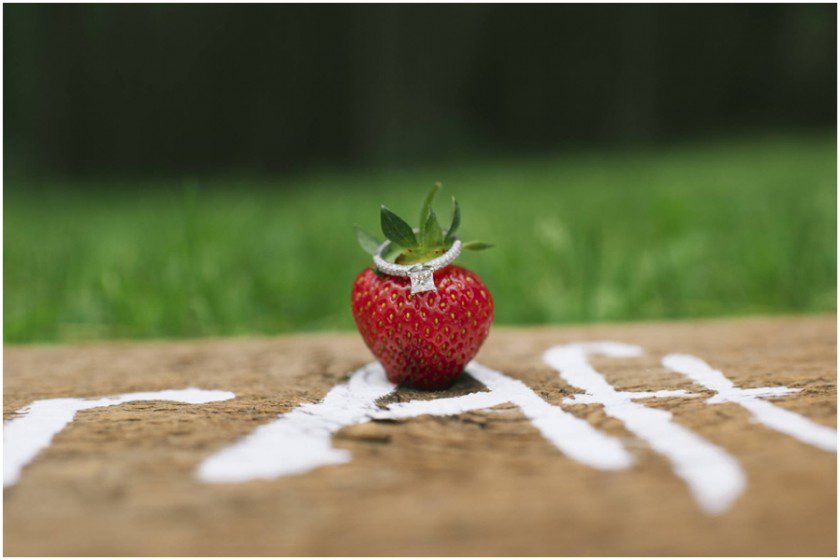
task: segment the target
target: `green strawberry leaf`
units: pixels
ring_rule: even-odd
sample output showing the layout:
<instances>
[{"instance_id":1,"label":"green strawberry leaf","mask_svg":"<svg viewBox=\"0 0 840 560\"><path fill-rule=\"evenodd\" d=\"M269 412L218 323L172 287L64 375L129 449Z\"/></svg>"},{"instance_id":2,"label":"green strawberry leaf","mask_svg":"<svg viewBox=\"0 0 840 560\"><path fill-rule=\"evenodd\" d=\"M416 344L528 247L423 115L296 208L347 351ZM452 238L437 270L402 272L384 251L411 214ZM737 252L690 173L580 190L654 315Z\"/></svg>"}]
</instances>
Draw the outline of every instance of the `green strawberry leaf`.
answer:
<instances>
[{"instance_id":1,"label":"green strawberry leaf","mask_svg":"<svg viewBox=\"0 0 840 560\"><path fill-rule=\"evenodd\" d=\"M421 237L423 236L425 226L432 208L433 201L437 193L442 187L442 183L436 182L425 198L423 205L421 209L419 225L420 229Z\"/></svg>"},{"instance_id":2,"label":"green strawberry leaf","mask_svg":"<svg viewBox=\"0 0 840 560\"><path fill-rule=\"evenodd\" d=\"M382 256L383 259L388 262L395 262L397 258L401 255L404 249L398 245L391 242L384 250Z\"/></svg>"},{"instance_id":3,"label":"green strawberry leaf","mask_svg":"<svg viewBox=\"0 0 840 560\"><path fill-rule=\"evenodd\" d=\"M388 239L404 248L412 248L418 245L417 239L411 227L401 218L382 205L381 208L381 227L384 234Z\"/></svg>"},{"instance_id":4,"label":"green strawberry leaf","mask_svg":"<svg viewBox=\"0 0 840 560\"><path fill-rule=\"evenodd\" d=\"M455 234L460 224L460 209L458 204L454 196L452 198L453 207L451 224L446 234L446 240L448 246L454 239Z\"/></svg>"},{"instance_id":5,"label":"green strawberry leaf","mask_svg":"<svg viewBox=\"0 0 840 560\"><path fill-rule=\"evenodd\" d=\"M473 251L478 251L488 249L494 246L491 244L479 241L470 241L472 242L462 243L462 249Z\"/></svg>"},{"instance_id":6,"label":"green strawberry leaf","mask_svg":"<svg viewBox=\"0 0 840 560\"><path fill-rule=\"evenodd\" d=\"M357 240L362 249L366 252L371 255L375 254L381 242L372 235L363 230L357 225L354 226Z\"/></svg>"},{"instance_id":7,"label":"green strawberry leaf","mask_svg":"<svg viewBox=\"0 0 840 560\"><path fill-rule=\"evenodd\" d=\"M423 247L427 249L431 249L439 247L443 244L443 234L435 214L434 210L430 208L426 221L423 226L421 233L421 242Z\"/></svg>"}]
</instances>

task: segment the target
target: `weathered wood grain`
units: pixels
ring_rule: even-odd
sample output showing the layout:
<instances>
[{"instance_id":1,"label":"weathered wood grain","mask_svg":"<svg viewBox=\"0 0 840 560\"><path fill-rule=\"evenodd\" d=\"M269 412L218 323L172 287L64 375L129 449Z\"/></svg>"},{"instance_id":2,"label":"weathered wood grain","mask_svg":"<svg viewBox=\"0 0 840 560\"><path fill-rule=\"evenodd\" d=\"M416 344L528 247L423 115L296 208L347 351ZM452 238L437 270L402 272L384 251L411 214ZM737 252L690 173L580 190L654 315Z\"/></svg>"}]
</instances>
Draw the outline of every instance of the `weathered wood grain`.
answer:
<instances>
[{"instance_id":1,"label":"weathered wood grain","mask_svg":"<svg viewBox=\"0 0 840 560\"><path fill-rule=\"evenodd\" d=\"M672 411L675 421L734 455L748 475L748 488L727 513L715 517L702 513L666 460L635 438L598 404L562 404L562 399L577 393L540 359L543 351L554 344L611 339L644 346L646 356L624 360L593 357L592 362L619 390L702 389L660 366L661 356L675 351L701 357L744 388L784 385L802 390L773 402L827 426L836 425L836 318L830 316L493 330L478 360L524 382L541 396L610 434L622 437L637 463L623 472L598 471L571 460L545 441L518 410L510 407L443 418L422 417L396 422L377 422L344 428L335 437L335 446L352 451L352 462L271 481L213 485L200 483L193 474L201 460L302 402L315 402L371 357L356 334L324 334L276 338L14 347L5 348L4 419L34 399L94 396L189 387L235 391L234 400L201 405L143 402L83 411L5 492L5 554L12 555L666 555L834 555L836 551L836 456L751 422L747 412L735 404L708 405L703 398L645 400L644 405ZM463 379L448 395L483 390L475 380ZM388 402L437 396L402 390Z\"/></svg>"}]
</instances>

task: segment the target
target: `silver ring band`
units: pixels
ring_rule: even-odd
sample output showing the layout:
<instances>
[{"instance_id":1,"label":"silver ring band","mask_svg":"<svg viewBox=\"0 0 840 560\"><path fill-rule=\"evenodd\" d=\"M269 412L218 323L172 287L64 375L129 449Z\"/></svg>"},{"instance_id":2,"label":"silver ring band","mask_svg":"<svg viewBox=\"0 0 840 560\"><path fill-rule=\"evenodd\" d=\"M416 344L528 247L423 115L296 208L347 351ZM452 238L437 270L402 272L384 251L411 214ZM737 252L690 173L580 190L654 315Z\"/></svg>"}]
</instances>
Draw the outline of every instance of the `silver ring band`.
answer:
<instances>
[{"instance_id":1,"label":"silver ring band","mask_svg":"<svg viewBox=\"0 0 840 560\"><path fill-rule=\"evenodd\" d=\"M373 256L374 265L380 271L389 275L401 277L409 277L411 281L411 294L426 291L435 291L436 287L434 283L433 272L451 264L459 255L461 251L461 241L456 238L451 248L444 254L429 261L412 265L403 265L387 262L381 256L383 252L392 241L387 240L380 245Z\"/></svg>"},{"instance_id":2,"label":"silver ring band","mask_svg":"<svg viewBox=\"0 0 840 560\"><path fill-rule=\"evenodd\" d=\"M403 265L387 262L380 256L384 250L392 241L388 240L380 245L373 257L374 263L377 269L384 273L395 276L408 277L412 269L418 266L417 264L413 265ZM424 263L418 263L422 266L433 271L440 269L452 263L459 255L461 251L461 241L456 238L451 248L444 254Z\"/></svg>"}]
</instances>

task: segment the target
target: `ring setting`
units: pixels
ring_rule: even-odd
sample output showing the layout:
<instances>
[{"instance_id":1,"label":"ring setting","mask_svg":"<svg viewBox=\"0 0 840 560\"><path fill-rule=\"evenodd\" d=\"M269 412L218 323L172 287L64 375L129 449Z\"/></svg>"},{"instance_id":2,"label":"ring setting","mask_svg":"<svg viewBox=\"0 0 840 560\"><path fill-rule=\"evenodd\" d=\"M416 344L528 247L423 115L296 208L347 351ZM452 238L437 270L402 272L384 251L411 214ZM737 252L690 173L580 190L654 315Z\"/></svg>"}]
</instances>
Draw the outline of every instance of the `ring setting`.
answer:
<instances>
[{"instance_id":1,"label":"ring setting","mask_svg":"<svg viewBox=\"0 0 840 560\"><path fill-rule=\"evenodd\" d=\"M448 251L442 255L424 263L409 265L402 265L385 261L381 256L384 250L390 245L391 241L385 241L378 247L373 259L375 267L383 273L400 277L408 277L411 282L411 294L437 290L434 280L434 272L452 263L459 255L461 251L461 241L456 238Z\"/></svg>"}]
</instances>

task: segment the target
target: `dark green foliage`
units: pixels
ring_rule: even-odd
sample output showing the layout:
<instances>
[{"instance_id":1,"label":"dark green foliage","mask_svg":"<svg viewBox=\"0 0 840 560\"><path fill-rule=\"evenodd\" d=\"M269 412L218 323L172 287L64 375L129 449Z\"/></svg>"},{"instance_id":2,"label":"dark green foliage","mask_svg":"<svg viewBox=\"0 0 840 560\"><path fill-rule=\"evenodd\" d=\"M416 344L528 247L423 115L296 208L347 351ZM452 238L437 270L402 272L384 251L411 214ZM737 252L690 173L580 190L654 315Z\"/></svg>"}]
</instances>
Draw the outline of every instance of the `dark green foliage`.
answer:
<instances>
[{"instance_id":1,"label":"dark green foliage","mask_svg":"<svg viewBox=\"0 0 840 560\"><path fill-rule=\"evenodd\" d=\"M380 243L376 238L362 229L358 226L354 226L357 240L362 249L370 255L374 255Z\"/></svg>"},{"instance_id":2,"label":"dark green foliage","mask_svg":"<svg viewBox=\"0 0 840 560\"><path fill-rule=\"evenodd\" d=\"M433 209L430 209L426 220L421 231L422 239L422 244L428 248L443 246L443 234L435 213Z\"/></svg>"},{"instance_id":3,"label":"dark green foliage","mask_svg":"<svg viewBox=\"0 0 840 560\"><path fill-rule=\"evenodd\" d=\"M409 225L395 214L382 206L381 226L386 237L403 248L389 246L387 251L397 262L405 264L422 263L441 255L451 246L460 222L460 208L453 195L453 207L452 222L445 236L432 206L437 193L442 187L441 183L437 181L425 198L420 212L419 233L419 239L416 238ZM492 248L491 244L478 241L464 243L464 249L477 251ZM406 245L399 240L412 244ZM357 238L360 231L357 227ZM363 249L368 250L363 244Z\"/></svg>"},{"instance_id":4,"label":"dark green foliage","mask_svg":"<svg viewBox=\"0 0 840 560\"><path fill-rule=\"evenodd\" d=\"M452 200L453 206L451 223L447 231L445 240L448 245L453 241L458 229L460 222L460 208L454 196L453 195Z\"/></svg>"},{"instance_id":5,"label":"dark green foliage","mask_svg":"<svg viewBox=\"0 0 840 560\"><path fill-rule=\"evenodd\" d=\"M488 249L494 246L491 244L479 241L472 241L463 243L462 248L466 250L475 251L480 251Z\"/></svg>"},{"instance_id":6,"label":"dark green foliage","mask_svg":"<svg viewBox=\"0 0 840 560\"><path fill-rule=\"evenodd\" d=\"M418 242L412 228L405 221L382 205L381 208L381 228L385 237L404 248L412 248L417 246Z\"/></svg>"}]
</instances>

